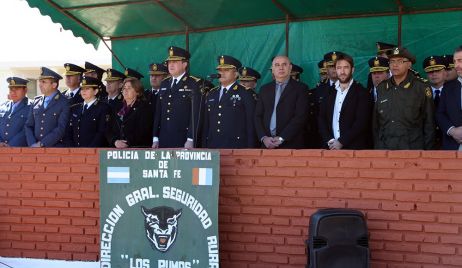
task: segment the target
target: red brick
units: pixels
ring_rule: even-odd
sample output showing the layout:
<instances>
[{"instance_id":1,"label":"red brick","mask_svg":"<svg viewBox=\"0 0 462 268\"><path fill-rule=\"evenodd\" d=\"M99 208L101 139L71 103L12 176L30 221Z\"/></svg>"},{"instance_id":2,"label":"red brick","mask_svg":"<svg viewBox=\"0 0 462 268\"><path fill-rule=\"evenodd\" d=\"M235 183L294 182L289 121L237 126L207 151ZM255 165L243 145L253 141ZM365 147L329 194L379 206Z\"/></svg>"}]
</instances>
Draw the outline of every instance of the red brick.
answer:
<instances>
[{"instance_id":1,"label":"red brick","mask_svg":"<svg viewBox=\"0 0 462 268\"><path fill-rule=\"evenodd\" d=\"M440 213L445 212L449 213L451 210L451 206L444 204L425 203L418 203L420 204L416 204L416 209L417 211L432 212L436 212Z\"/></svg>"},{"instance_id":2,"label":"red brick","mask_svg":"<svg viewBox=\"0 0 462 268\"><path fill-rule=\"evenodd\" d=\"M51 183L46 185L47 190L56 191L60 191L69 190L69 184L65 183L55 183L51 184Z\"/></svg>"},{"instance_id":3,"label":"red brick","mask_svg":"<svg viewBox=\"0 0 462 268\"><path fill-rule=\"evenodd\" d=\"M52 242L65 243L70 242L70 235L56 234L48 234L46 235L46 239L48 242Z\"/></svg>"},{"instance_id":4,"label":"red brick","mask_svg":"<svg viewBox=\"0 0 462 268\"><path fill-rule=\"evenodd\" d=\"M307 166L307 162L306 160L298 159L278 159L277 162L277 166L280 167L303 167Z\"/></svg>"},{"instance_id":5,"label":"red brick","mask_svg":"<svg viewBox=\"0 0 462 268\"><path fill-rule=\"evenodd\" d=\"M397 169L404 168L404 163L403 161L393 160L387 159L389 160L376 160L372 161L372 167L376 169Z\"/></svg>"},{"instance_id":6,"label":"red brick","mask_svg":"<svg viewBox=\"0 0 462 268\"><path fill-rule=\"evenodd\" d=\"M286 168L267 168L266 170L266 174L267 176L284 177L294 177L295 175L295 171L294 169Z\"/></svg>"},{"instance_id":7,"label":"red brick","mask_svg":"<svg viewBox=\"0 0 462 268\"><path fill-rule=\"evenodd\" d=\"M390 201L382 201L382 208L383 210L400 211L410 211L415 210L415 204L413 203L396 202Z\"/></svg>"},{"instance_id":8,"label":"red brick","mask_svg":"<svg viewBox=\"0 0 462 268\"><path fill-rule=\"evenodd\" d=\"M435 170L440 168L440 163L438 161L430 160L420 160L418 163L417 167L421 169Z\"/></svg>"},{"instance_id":9,"label":"red brick","mask_svg":"<svg viewBox=\"0 0 462 268\"><path fill-rule=\"evenodd\" d=\"M380 190L381 189L390 190L412 190L413 188L413 184L410 182L401 182L385 181L381 181L379 185Z\"/></svg>"},{"instance_id":10,"label":"red brick","mask_svg":"<svg viewBox=\"0 0 462 268\"><path fill-rule=\"evenodd\" d=\"M325 159L327 160L310 160L308 161L308 165L309 167L318 168L333 168L338 167L338 161L334 161L330 159L329 160Z\"/></svg>"},{"instance_id":11,"label":"red brick","mask_svg":"<svg viewBox=\"0 0 462 268\"><path fill-rule=\"evenodd\" d=\"M46 221L48 224L65 225L70 225L71 223L71 219L64 217L47 217Z\"/></svg>"},{"instance_id":12,"label":"red brick","mask_svg":"<svg viewBox=\"0 0 462 268\"><path fill-rule=\"evenodd\" d=\"M354 151L350 150L323 150L322 153L324 158L353 158L354 156Z\"/></svg>"},{"instance_id":13,"label":"red brick","mask_svg":"<svg viewBox=\"0 0 462 268\"><path fill-rule=\"evenodd\" d=\"M354 170L336 169L334 170L328 170L327 175L328 177L333 178L357 178L358 176L358 171Z\"/></svg>"},{"instance_id":14,"label":"red brick","mask_svg":"<svg viewBox=\"0 0 462 268\"><path fill-rule=\"evenodd\" d=\"M424 228L425 232L436 233L447 233L458 234L459 232L459 226L451 224L425 224Z\"/></svg>"},{"instance_id":15,"label":"red brick","mask_svg":"<svg viewBox=\"0 0 462 268\"><path fill-rule=\"evenodd\" d=\"M460 266L460 265L462 262L462 257L460 256L442 256L442 263L446 265L449 265Z\"/></svg>"},{"instance_id":16,"label":"red brick","mask_svg":"<svg viewBox=\"0 0 462 268\"><path fill-rule=\"evenodd\" d=\"M397 201L417 202L429 202L430 198L430 194L426 193L406 192L396 192L395 195Z\"/></svg>"},{"instance_id":17,"label":"red brick","mask_svg":"<svg viewBox=\"0 0 462 268\"><path fill-rule=\"evenodd\" d=\"M363 191L361 193L361 197L364 199L387 200L393 200L394 196L393 192L381 191Z\"/></svg>"},{"instance_id":18,"label":"red brick","mask_svg":"<svg viewBox=\"0 0 462 268\"><path fill-rule=\"evenodd\" d=\"M322 155L322 151L320 150L293 150L292 153L293 156L296 157L316 157L320 158Z\"/></svg>"},{"instance_id":19,"label":"red brick","mask_svg":"<svg viewBox=\"0 0 462 268\"><path fill-rule=\"evenodd\" d=\"M307 258L304 256L299 256L301 257L295 256L289 256L289 264L295 265L299 265L296 267L299 267L301 265L305 265L307 261Z\"/></svg>"},{"instance_id":20,"label":"red brick","mask_svg":"<svg viewBox=\"0 0 462 268\"><path fill-rule=\"evenodd\" d=\"M276 161L275 159L271 159L259 158L261 159L257 159L255 165L258 167L272 167L276 166Z\"/></svg>"},{"instance_id":21,"label":"red brick","mask_svg":"<svg viewBox=\"0 0 462 268\"><path fill-rule=\"evenodd\" d=\"M56 233L58 232L58 228L57 226L43 225L39 225L35 226L35 232L37 232L42 233L40 232L49 233Z\"/></svg>"},{"instance_id":22,"label":"red brick","mask_svg":"<svg viewBox=\"0 0 462 268\"><path fill-rule=\"evenodd\" d=\"M81 227L71 227L66 226L64 227L60 227L60 233L67 234L83 234L83 228Z\"/></svg>"},{"instance_id":23,"label":"red brick","mask_svg":"<svg viewBox=\"0 0 462 268\"><path fill-rule=\"evenodd\" d=\"M21 217L17 216L4 216L0 217L0 223L21 223Z\"/></svg>"},{"instance_id":24,"label":"red brick","mask_svg":"<svg viewBox=\"0 0 462 268\"><path fill-rule=\"evenodd\" d=\"M265 244L280 245L284 244L284 237L286 236L277 236L273 235L269 236L262 235L258 235L256 241L259 244ZM220 227L221 229L221 226Z\"/></svg>"},{"instance_id":25,"label":"red brick","mask_svg":"<svg viewBox=\"0 0 462 268\"><path fill-rule=\"evenodd\" d=\"M265 176L265 171L264 169L252 168L242 168L237 170L238 174L238 175L245 176Z\"/></svg>"},{"instance_id":26,"label":"red brick","mask_svg":"<svg viewBox=\"0 0 462 268\"><path fill-rule=\"evenodd\" d=\"M236 150L233 150L233 155L236 156L260 156L262 151L263 150L257 149L240 149Z\"/></svg>"},{"instance_id":27,"label":"red brick","mask_svg":"<svg viewBox=\"0 0 462 268\"><path fill-rule=\"evenodd\" d=\"M62 244L61 246L61 250L64 251L73 252L71 253L77 252L81 252L79 253L85 252L85 246L84 244L80 244L73 243L69 244Z\"/></svg>"},{"instance_id":28,"label":"red brick","mask_svg":"<svg viewBox=\"0 0 462 268\"><path fill-rule=\"evenodd\" d=\"M0 165L0 172L3 173L8 173L19 172L21 170L21 166L19 165Z\"/></svg>"},{"instance_id":29,"label":"red brick","mask_svg":"<svg viewBox=\"0 0 462 268\"><path fill-rule=\"evenodd\" d=\"M236 175L237 173L237 169L235 168L224 167L220 167L220 174L221 176L228 175Z\"/></svg>"},{"instance_id":30,"label":"red brick","mask_svg":"<svg viewBox=\"0 0 462 268\"><path fill-rule=\"evenodd\" d=\"M298 189L297 191L296 189L296 193L294 196L313 198L325 198L328 196L328 192L326 190L322 190L318 189L317 190L309 189Z\"/></svg>"},{"instance_id":31,"label":"red brick","mask_svg":"<svg viewBox=\"0 0 462 268\"><path fill-rule=\"evenodd\" d=\"M263 178L255 178L254 181L254 185L259 186L282 186L283 184L284 178L280 177L265 177Z\"/></svg>"},{"instance_id":32,"label":"red brick","mask_svg":"<svg viewBox=\"0 0 462 268\"><path fill-rule=\"evenodd\" d=\"M220 232L231 232L238 233L242 232L242 225L238 224L220 224Z\"/></svg>"},{"instance_id":33,"label":"red brick","mask_svg":"<svg viewBox=\"0 0 462 268\"><path fill-rule=\"evenodd\" d=\"M12 181L18 182L19 181L32 181L34 178L33 174L9 174L9 180Z\"/></svg>"},{"instance_id":34,"label":"red brick","mask_svg":"<svg viewBox=\"0 0 462 268\"><path fill-rule=\"evenodd\" d=\"M21 183L17 182L4 182L0 185L2 185L2 189L8 189L6 190L13 189L20 189L21 187Z\"/></svg>"},{"instance_id":35,"label":"red brick","mask_svg":"<svg viewBox=\"0 0 462 268\"><path fill-rule=\"evenodd\" d=\"M266 191L268 196L280 196L284 197L284 196L288 197L295 196L298 191L296 189L288 188L290 189L284 188L270 188Z\"/></svg>"},{"instance_id":36,"label":"red brick","mask_svg":"<svg viewBox=\"0 0 462 268\"><path fill-rule=\"evenodd\" d=\"M432 193L431 195L432 201L439 202L458 203L462 203L462 195L460 194L438 193Z\"/></svg>"},{"instance_id":37,"label":"red brick","mask_svg":"<svg viewBox=\"0 0 462 268\"><path fill-rule=\"evenodd\" d=\"M366 170L362 170L359 172L359 176L362 178L368 178L387 179L391 179L392 177L392 172L388 171L384 171Z\"/></svg>"},{"instance_id":38,"label":"red brick","mask_svg":"<svg viewBox=\"0 0 462 268\"><path fill-rule=\"evenodd\" d=\"M22 250L22 257L25 258L45 259L46 257L46 251L30 250Z\"/></svg>"},{"instance_id":39,"label":"red brick","mask_svg":"<svg viewBox=\"0 0 462 268\"><path fill-rule=\"evenodd\" d=\"M258 224L259 222L259 217L257 216L252 216L248 215L244 216L235 215L233 216L232 217L232 222L235 223L239 223L254 224Z\"/></svg>"},{"instance_id":40,"label":"red brick","mask_svg":"<svg viewBox=\"0 0 462 268\"><path fill-rule=\"evenodd\" d=\"M439 262L439 257L437 256L433 256L426 254L407 254L405 255L405 259L407 262L414 263L423 263L438 264Z\"/></svg>"},{"instance_id":41,"label":"red brick","mask_svg":"<svg viewBox=\"0 0 462 268\"><path fill-rule=\"evenodd\" d=\"M291 156L292 154L292 150L284 149L278 149L276 150L262 150L263 154L261 155L266 156L274 156L278 157Z\"/></svg>"},{"instance_id":42,"label":"red brick","mask_svg":"<svg viewBox=\"0 0 462 268\"><path fill-rule=\"evenodd\" d=\"M253 181L253 179L252 178L240 177L227 177L225 180L225 184L231 186L248 186L252 185Z\"/></svg>"},{"instance_id":43,"label":"red brick","mask_svg":"<svg viewBox=\"0 0 462 268\"><path fill-rule=\"evenodd\" d=\"M61 163L66 164L82 164L86 162L86 157L84 156L68 156L62 155L61 158ZM96 161L92 163L96 163L98 161Z\"/></svg>"},{"instance_id":44,"label":"red brick","mask_svg":"<svg viewBox=\"0 0 462 268\"><path fill-rule=\"evenodd\" d=\"M37 157L35 156L14 156L13 154L12 161L12 162L17 163L35 163L37 161Z\"/></svg>"},{"instance_id":45,"label":"red brick","mask_svg":"<svg viewBox=\"0 0 462 268\"><path fill-rule=\"evenodd\" d=\"M242 213L245 214L252 214L269 215L270 213L270 208L266 207L242 207ZM220 211L223 211L223 206L220 206ZM237 212L236 214L238 214Z\"/></svg>"},{"instance_id":46,"label":"red brick","mask_svg":"<svg viewBox=\"0 0 462 268\"><path fill-rule=\"evenodd\" d=\"M456 152L452 151L442 151L434 150L432 151L422 151L422 156L423 158L440 159L453 159L457 157L456 154Z\"/></svg>"},{"instance_id":47,"label":"red brick","mask_svg":"<svg viewBox=\"0 0 462 268\"><path fill-rule=\"evenodd\" d=\"M302 233L302 229L298 227L287 227L277 226L273 226L272 229L272 234L281 235L301 235Z\"/></svg>"},{"instance_id":48,"label":"red brick","mask_svg":"<svg viewBox=\"0 0 462 268\"><path fill-rule=\"evenodd\" d=\"M220 245L220 249L221 251L232 252L241 252L245 251L245 245L240 243L234 243L227 241L225 242L227 243L221 243Z\"/></svg>"},{"instance_id":49,"label":"red brick","mask_svg":"<svg viewBox=\"0 0 462 268\"><path fill-rule=\"evenodd\" d=\"M438 235L423 233L406 233L404 237L405 239L405 241L417 242L432 243L438 243Z\"/></svg>"},{"instance_id":50,"label":"red brick","mask_svg":"<svg viewBox=\"0 0 462 268\"><path fill-rule=\"evenodd\" d=\"M380 203L379 201L367 200L351 200L347 201L347 206L348 208L357 209L366 209L368 210L379 209L380 205Z\"/></svg>"},{"instance_id":51,"label":"red brick","mask_svg":"<svg viewBox=\"0 0 462 268\"><path fill-rule=\"evenodd\" d=\"M404 258L404 255L399 253L381 252L371 252L371 256L373 260L378 260L391 261L395 261L402 262Z\"/></svg>"},{"instance_id":52,"label":"red brick","mask_svg":"<svg viewBox=\"0 0 462 268\"><path fill-rule=\"evenodd\" d=\"M297 208L289 208L285 207L287 208L272 208L271 210L271 214L277 216L302 216L302 210Z\"/></svg>"},{"instance_id":53,"label":"red brick","mask_svg":"<svg viewBox=\"0 0 462 268\"><path fill-rule=\"evenodd\" d=\"M407 231L422 231L423 229L423 225L419 223L415 223L395 222L390 222L389 224L389 228L390 230Z\"/></svg>"},{"instance_id":54,"label":"red brick","mask_svg":"<svg viewBox=\"0 0 462 268\"><path fill-rule=\"evenodd\" d=\"M441 169L446 170L461 170L462 168L461 161L459 160L445 160L441 162Z\"/></svg>"},{"instance_id":55,"label":"red brick","mask_svg":"<svg viewBox=\"0 0 462 268\"><path fill-rule=\"evenodd\" d=\"M250 245L245 245L245 248L247 252L265 252L267 253L274 252L274 246L272 245L268 245L252 244L248 244Z\"/></svg>"},{"instance_id":56,"label":"red brick","mask_svg":"<svg viewBox=\"0 0 462 268\"><path fill-rule=\"evenodd\" d=\"M59 213L60 212L56 209L46 208L42 209L36 208L35 211L35 215L42 216L49 216L58 215Z\"/></svg>"},{"instance_id":57,"label":"red brick","mask_svg":"<svg viewBox=\"0 0 462 268\"><path fill-rule=\"evenodd\" d=\"M92 173L92 174L96 173L97 169L97 167L96 166L82 165L73 165L71 168L71 172L74 173L78 174L85 173Z\"/></svg>"},{"instance_id":58,"label":"red brick","mask_svg":"<svg viewBox=\"0 0 462 268\"><path fill-rule=\"evenodd\" d=\"M351 160L344 160L340 161L340 167L345 168L360 168L358 169L370 168L372 162L364 160L360 161L359 161L355 159Z\"/></svg>"},{"instance_id":59,"label":"red brick","mask_svg":"<svg viewBox=\"0 0 462 268\"><path fill-rule=\"evenodd\" d=\"M72 258L72 253L64 252L47 252L47 258L50 259L67 260L71 260Z\"/></svg>"},{"instance_id":60,"label":"red brick","mask_svg":"<svg viewBox=\"0 0 462 268\"><path fill-rule=\"evenodd\" d=\"M452 172L445 170L442 172L429 172L428 175L429 179L432 180L458 180L459 177L460 179L460 172Z\"/></svg>"},{"instance_id":61,"label":"red brick","mask_svg":"<svg viewBox=\"0 0 462 268\"><path fill-rule=\"evenodd\" d=\"M436 215L432 214L416 213L402 213L401 216L402 219L408 221L430 222L435 222L436 220Z\"/></svg>"},{"instance_id":62,"label":"red brick","mask_svg":"<svg viewBox=\"0 0 462 268\"><path fill-rule=\"evenodd\" d=\"M248 187L240 187L237 189L237 193L234 194L239 195L250 195L255 196L262 195L266 195L266 191L264 188ZM222 194L223 188L220 189L220 194Z\"/></svg>"},{"instance_id":63,"label":"red brick","mask_svg":"<svg viewBox=\"0 0 462 268\"><path fill-rule=\"evenodd\" d=\"M84 252L86 253L74 253L72 254L73 258L73 260L80 261L93 261L93 262L98 260L98 254L94 253Z\"/></svg>"},{"instance_id":64,"label":"red brick","mask_svg":"<svg viewBox=\"0 0 462 268\"><path fill-rule=\"evenodd\" d=\"M415 191L438 192L446 192L453 187L449 184L446 184L431 182L429 183L415 183L414 186Z\"/></svg>"},{"instance_id":65,"label":"red brick","mask_svg":"<svg viewBox=\"0 0 462 268\"><path fill-rule=\"evenodd\" d=\"M315 207L320 208L333 208L331 207L338 208L344 208L346 207L346 203L345 200L315 200L314 203Z\"/></svg>"},{"instance_id":66,"label":"red brick","mask_svg":"<svg viewBox=\"0 0 462 268\"><path fill-rule=\"evenodd\" d=\"M12 225L11 227L11 231L20 233L33 232L34 230L34 226L32 225L28 225L23 224L19 225Z\"/></svg>"},{"instance_id":67,"label":"red brick","mask_svg":"<svg viewBox=\"0 0 462 268\"><path fill-rule=\"evenodd\" d=\"M308 199L304 197L302 198L284 198L282 201L284 206L291 207L309 207L312 205L313 201L314 200L306 200Z\"/></svg>"},{"instance_id":68,"label":"red brick","mask_svg":"<svg viewBox=\"0 0 462 268\"><path fill-rule=\"evenodd\" d=\"M314 183L314 187L319 188L326 188L330 189L341 188L345 188L345 182L344 180L332 179L327 180L325 179L319 179L321 180L316 180Z\"/></svg>"},{"instance_id":69,"label":"red brick","mask_svg":"<svg viewBox=\"0 0 462 268\"><path fill-rule=\"evenodd\" d=\"M306 238L302 237L286 237L286 244L289 245L295 245L304 246L304 248L306 244L305 243Z\"/></svg>"},{"instance_id":70,"label":"red brick","mask_svg":"<svg viewBox=\"0 0 462 268\"><path fill-rule=\"evenodd\" d=\"M322 169L306 168L300 168L296 170L297 177L307 177L324 178L326 175L326 170ZM297 180L295 181L303 180L305 179L303 178L296 178L290 180Z\"/></svg>"},{"instance_id":71,"label":"red brick","mask_svg":"<svg viewBox=\"0 0 462 268\"><path fill-rule=\"evenodd\" d=\"M282 204L282 200L280 199L273 198L268 196L269 197L254 197L253 199L253 203L256 205L263 205L278 206Z\"/></svg>"},{"instance_id":72,"label":"red brick","mask_svg":"<svg viewBox=\"0 0 462 268\"><path fill-rule=\"evenodd\" d=\"M45 241L45 234L27 233L29 234L23 234L22 236L22 240L24 241L41 242Z\"/></svg>"},{"instance_id":73,"label":"red brick","mask_svg":"<svg viewBox=\"0 0 462 268\"><path fill-rule=\"evenodd\" d=\"M263 254L259 254L258 259L263 262L273 263L286 264L288 263L288 256L271 254L272 255Z\"/></svg>"},{"instance_id":74,"label":"red brick","mask_svg":"<svg viewBox=\"0 0 462 268\"><path fill-rule=\"evenodd\" d=\"M360 158L383 158L387 157L387 155L388 151L382 150L359 150L354 152L355 157ZM374 161L376 161L375 159Z\"/></svg>"},{"instance_id":75,"label":"red brick","mask_svg":"<svg viewBox=\"0 0 462 268\"><path fill-rule=\"evenodd\" d=\"M45 217L38 217L34 216L36 217L23 217L22 219L22 223L25 224L45 224Z\"/></svg>"},{"instance_id":76,"label":"red brick","mask_svg":"<svg viewBox=\"0 0 462 268\"><path fill-rule=\"evenodd\" d=\"M255 242L256 238L255 239L255 235L249 234L245 235L239 234L230 234L232 233L228 234L228 239L229 241L240 242L244 243ZM220 227L221 229L221 226Z\"/></svg>"},{"instance_id":77,"label":"red brick","mask_svg":"<svg viewBox=\"0 0 462 268\"><path fill-rule=\"evenodd\" d=\"M389 151L388 154L388 158L403 158L407 159L418 158L421 156L421 152L416 150L399 150L395 151Z\"/></svg>"},{"instance_id":78,"label":"red brick","mask_svg":"<svg viewBox=\"0 0 462 268\"><path fill-rule=\"evenodd\" d=\"M385 250L393 251L406 252L418 252L419 248L419 246L420 245L411 243L403 242L398 243L396 242L386 242L385 245Z\"/></svg>"},{"instance_id":79,"label":"red brick","mask_svg":"<svg viewBox=\"0 0 462 268\"><path fill-rule=\"evenodd\" d=\"M256 261L257 259L257 255L254 253L247 252L245 253L230 253L229 255L231 260L236 261Z\"/></svg>"},{"instance_id":80,"label":"red brick","mask_svg":"<svg viewBox=\"0 0 462 268\"><path fill-rule=\"evenodd\" d=\"M368 222L368 226L369 230L387 230L388 228L388 223L383 221L377 221L371 220Z\"/></svg>"},{"instance_id":81,"label":"red brick","mask_svg":"<svg viewBox=\"0 0 462 268\"><path fill-rule=\"evenodd\" d=\"M456 248L451 246L436 245L426 244L422 244L421 247L421 251L423 252L439 254L455 254L456 250Z\"/></svg>"},{"instance_id":82,"label":"red brick","mask_svg":"<svg viewBox=\"0 0 462 268\"><path fill-rule=\"evenodd\" d=\"M262 234L270 234L271 232L271 227L267 226L255 225L244 225L243 228L243 232L245 233Z\"/></svg>"},{"instance_id":83,"label":"red brick","mask_svg":"<svg viewBox=\"0 0 462 268\"><path fill-rule=\"evenodd\" d=\"M34 215L34 210L30 208L13 208L10 210L12 215L27 215L29 216Z\"/></svg>"},{"instance_id":84,"label":"red brick","mask_svg":"<svg viewBox=\"0 0 462 268\"><path fill-rule=\"evenodd\" d=\"M27 242L16 241L12 241L12 246L10 246L14 249L27 249L31 250L35 249L35 243Z\"/></svg>"},{"instance_id":85,"label":"red brick","mask_svg":"<svg viewBox=\"0 0 462 268\"><path fill-rule=\"evenodd\" d=\"M415 180L422 180L426 179L427 175L426 172L414 171L395 171L394 174L393 178L396 179Z\"/></svg>"},{"instance_id":86,"label":"red brick","mask_svg":"<svg viewBox=\"0 0 462 268\"><path fill-rule=\"evenodd\" d=\"M371 232L370 236L370 240L397 241L403 241L403 235L401 232L387 231L377 231Z\"/></svg>"},{"instance_id":87,"label":"red brick","mask_svg":"<svg viewBox=\"0 0 462 268\"><path fill-rule=\"evenodd\" d=\"M51 200L47 200L45 203L47 207L51 207L64 208L69 207L69 202L67 201Z\"/></svg>"},{"instance_id":88,"label":"red brick","mask_svg":"<svg viewBox=\"0 0 462 268\"><path fill-rule=\"evenodd\" d=\"M275 249L276 253L284 254L289 255L304 255L305 253L305 247L303 246L289 246L285 245L283 246L276 246Z\"/></svg>"},{"instance_id":89,"label":"red brick","mask_svg":"<svg viewBox=\"0 0 462 268\"><path fill-rule=\"evenodd\" d=\"M391 221L389 220L395 221L399 220L399 214L398 214L394 212L373 211L368 211L366 214L367 218L373 220L384 220Z\"/></svg>"},{"instance_id":90,"label":"red brick","mask_svg":"<svg viewBox=\"0 0 462 268\"><path fill-rule=\"evenodd\" d=\"M371 181L367 180L362 180L356 179L358 180L348 180L346 184L347 188L356 189L378 189L378 182Z\"/></svg>"}]
</instances>

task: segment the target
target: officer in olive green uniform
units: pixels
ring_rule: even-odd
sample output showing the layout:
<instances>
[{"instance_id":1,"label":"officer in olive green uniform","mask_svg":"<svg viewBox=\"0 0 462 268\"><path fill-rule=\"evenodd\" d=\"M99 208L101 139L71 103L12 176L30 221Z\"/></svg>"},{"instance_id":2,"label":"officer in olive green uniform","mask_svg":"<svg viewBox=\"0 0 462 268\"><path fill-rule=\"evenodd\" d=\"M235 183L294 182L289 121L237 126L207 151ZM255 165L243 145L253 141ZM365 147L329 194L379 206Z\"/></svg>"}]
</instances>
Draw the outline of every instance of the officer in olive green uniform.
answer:
<instances>
[{"instance_id":1,"label":"officer in olive green uniform","mask_svg":"<svg viewBox=\"0 0 462 268\"><path fill-rule=\"evenodd\" d=\"M408 51L404 48L396 47L389 56L390 62L390 69L392 73L392 77L379 84L377 88L377 100L374 107L373 116L374 144L375 149L405 150L416 149L414 150L433 149L435 138L434 107L431 87L425 82L411 73L410 69L416 58Z\"/></svg>"}]
</instances>

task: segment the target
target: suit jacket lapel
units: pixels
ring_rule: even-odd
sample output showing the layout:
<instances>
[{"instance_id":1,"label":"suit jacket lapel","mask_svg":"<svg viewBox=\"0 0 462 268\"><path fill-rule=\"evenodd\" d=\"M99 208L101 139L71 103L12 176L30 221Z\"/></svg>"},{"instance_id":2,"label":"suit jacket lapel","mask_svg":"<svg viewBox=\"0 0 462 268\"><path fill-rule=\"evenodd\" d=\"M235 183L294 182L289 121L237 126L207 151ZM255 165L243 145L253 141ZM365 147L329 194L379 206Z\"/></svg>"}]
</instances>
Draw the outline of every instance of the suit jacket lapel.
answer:
<instances>
[{"instance_id":1,"label":"suit jacket lapel","mask_svg":"<svg viewBox=\"0 0 462 268\"><path fill-rule=\"evenodd\" d=\"M346 96L345 97L344 101L342 105L341 112L340 114L342 114L346 108L344 108L348 106L355 96L356 92L354 90L354 84L352 84L350 88L349 88Z\"/></svg>"},{"instance_id":2,"label":"suit jacket lapel","mask_svg":"<svg viewBox=\"0 0 462 268\"><path fill-rule=\"evenodd\" d=\"M326 106L327 111L327 115L330 123L329 126L330 127L332 126L333 114L334 114L335 102L337 93L338 93L336 89L333 89L329 87L327 87L326 90L328 91L327 95L327 99L325 104L327 107Z\"/></svg>"},{"instance_id":3,"label":"suit jacket lapel","mask_svg":"<svg viewBox=\"0 0 462 268\"><path fill-rule=\"evenodd\" d=\"M290 78L280 97L278 104L279 105L284 98L289 94L290 94L291 89L290 91L290 89L293 82L292 78L291 80ZM274 90L275 92L276 86L275 84Z\"/></svg>"}]
</instances>

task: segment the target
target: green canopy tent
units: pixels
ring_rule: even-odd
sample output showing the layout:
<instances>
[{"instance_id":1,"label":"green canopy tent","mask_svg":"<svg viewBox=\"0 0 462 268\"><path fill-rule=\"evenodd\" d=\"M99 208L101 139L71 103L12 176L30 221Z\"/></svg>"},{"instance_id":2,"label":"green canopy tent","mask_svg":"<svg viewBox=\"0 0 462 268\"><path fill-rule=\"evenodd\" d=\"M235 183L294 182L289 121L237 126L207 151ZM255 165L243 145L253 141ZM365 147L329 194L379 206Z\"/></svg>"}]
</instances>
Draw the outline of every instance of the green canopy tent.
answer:
<instances>
[{"instance_id":1,"label":"green canopy tent","mask_svg":"<svg viewBox=\"0 0 462 268\"><path fill-rule=\"evenodd\" d=\"M421 62L427 55L452 53L453 49L462 43L459 37L462 33L462 2L458 0L367 0L349 1L329 0L319 1L297 0L236 0L232 1L216 0L32 0L27 0L30 6L39 8L43 15L47 15L85 41L97 47L100 41L111 41L115 68L131 67L147 75L148 63L164 61L168 46L175 45L188 48L192 54L191 73L202 76L215 72L216 58L222 54L232 55L240 59L243 64L259 70L263 75L263 83L272 77L268 70L271 58L277 54L288 54L292 61L306 69L301 79L312 85L318 80L317 63L326 52L334 50L346 52L354 57L356 66L355 77L364 83L368 72L367 60L376 53L375 42L399 43L408 48L417 56L418 62L415 68L422 71Z\"/></svg>"}]
</instances>

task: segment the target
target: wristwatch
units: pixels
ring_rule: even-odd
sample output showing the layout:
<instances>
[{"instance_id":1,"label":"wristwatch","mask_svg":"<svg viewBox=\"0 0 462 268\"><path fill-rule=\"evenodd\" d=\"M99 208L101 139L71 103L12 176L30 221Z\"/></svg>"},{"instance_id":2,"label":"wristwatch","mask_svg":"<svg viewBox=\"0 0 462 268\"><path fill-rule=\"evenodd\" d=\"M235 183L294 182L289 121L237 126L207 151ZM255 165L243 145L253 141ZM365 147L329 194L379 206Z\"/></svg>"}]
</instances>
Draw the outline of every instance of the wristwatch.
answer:
<instances>
[{"instance_id":1,"label":"wristwatch","mask_svg":"<svg viewBox=\"0 0 462 268\"><path fill-rule=\"evenodd\" d=\"M279 137L279 140L282 144L284 141L285 140L281 137Z\"/></svg>"}]
</instances>

